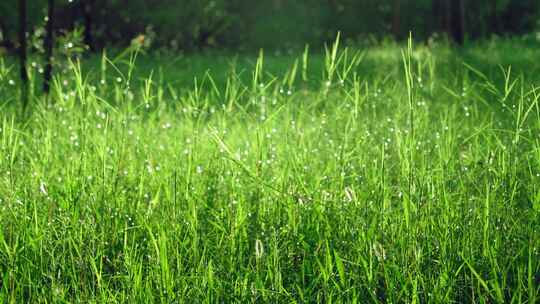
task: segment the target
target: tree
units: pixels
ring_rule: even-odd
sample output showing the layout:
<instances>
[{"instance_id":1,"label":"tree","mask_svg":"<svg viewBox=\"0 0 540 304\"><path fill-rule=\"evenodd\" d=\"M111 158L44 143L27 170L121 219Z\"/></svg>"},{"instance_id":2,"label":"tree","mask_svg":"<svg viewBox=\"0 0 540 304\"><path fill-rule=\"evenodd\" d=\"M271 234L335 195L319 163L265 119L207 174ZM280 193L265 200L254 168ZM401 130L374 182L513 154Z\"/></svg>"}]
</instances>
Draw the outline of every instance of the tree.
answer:
<instances>
[{"instance_id":1,"label":"tree","mask_svg":"<svg viewBox=\"0 0 540 304\"><path fill-rule=\"evenodd\" d=\"M396 39L399 39L401 31L401 24L400 26L401 20L401 0L394 0L393 7L393 12L392 29L392 33Z\"/></svg>"},{"instance_id":2,"label":"tree","mask_svg":"<svg viewBox=\"0 0 540 304\"><path fill-rule=\"evenodd\" d=\"M431 32L435 32L439 31L443 32L447 34L449 38L454 38L453 31L452 21L453 15L453 3L459 0L432 0L431 3L432 25Z\"/></svg>"},{"instance_id":3,"label":"tree","mask_svg":"<svg viewBox=\"0 0 540 304\"><path fill-rule=\"evenodd\" d=\"M6 25L0 19L0 47L4 47L10 49L12 46L12 44L8 37L8 33Z\"/></svg>"},{"instance_id":4,"label":"tree","mask_svg":"<svg viewBox=\"0 0 540 304\"><path fill-rule=\"evenodd\" d=\"M452 16L451 21L451 34L454 41L460 45L463 45L465 41L465 0L452 0L452 5L451 12Z\"/></svg>"},{"instance_id":5,"label":"tree","mask_svg":"<svg viewBox=\"0 0 540 304\"><path fill-rule=\"evenodd\" d=\"M496 32L494 33L499 33L499 26L498 9L497 0L490 0L490 30Z\"/></svg>"},{"instance_id":6,"label":"tree","mask_svg":"<svg viewBox=\"0 0 540 304\"><path fill-rule=\"evenodd\" d=\"M449 0L431 0L431 16L432 14L431 31L429 32L445 32L449 35L451 32L450 20L451 15L450 11L451 7Z\"/></svg>"},{"instance_id":7,"label":"tree","mask_svg":"<svg viewBox=\"0 0 540 304\"><path fill-rule=\"evenodd\" d=\"M82 4L83 6L84 28L84 41L91 51L95 51L94 41L92 32L93 22L93 14L94 0L84 0Z\"/></svg>"},{"instance_id":8,"label":"tree","mask_svg":"<svg viewBox=\"0 0 540 304\"><path fill-rule=\"evenodd\" d=\"M26 38L27 26L27 5L26 0L19 0L19 45L18 52L20 64L20 75L22 84L21 89L21 96L23 103L23 112L26 107L28 96L28 76L26 64L27 62L27 42Z\"/></svg>"},{"instance_id":9,"label":"tree","mask_svg":"<svg viewBox=\"0 0 540 304\"><path fill-rule=\"evenodd\" d=\"M43 90L45 94L48 94L50 90L50 83L52 78L53 60L54 31L54 24L55 0L48 0L48 13L46 29L46 34L44 42L45 50L45 60L46 64L44 74Z\"/></svg>"}]
</instances>

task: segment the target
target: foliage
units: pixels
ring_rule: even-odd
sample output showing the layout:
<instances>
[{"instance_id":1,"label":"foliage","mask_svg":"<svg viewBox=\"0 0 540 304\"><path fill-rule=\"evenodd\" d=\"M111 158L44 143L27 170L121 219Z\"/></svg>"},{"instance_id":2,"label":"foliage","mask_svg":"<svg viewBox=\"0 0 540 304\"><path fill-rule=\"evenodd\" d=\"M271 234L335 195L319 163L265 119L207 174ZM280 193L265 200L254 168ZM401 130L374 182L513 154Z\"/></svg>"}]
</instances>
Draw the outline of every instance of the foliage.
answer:
<instances>
[{"instance_id":1,"label":"foliage","mask_svg":"<svg viewBox=\"0 0 540 304\"><path fill-rule=\"evenodd\" d=\"M102 47L113 45L128 45L132 38L144 33L155 47L188 50L210 47L249 48L269 47L284 48L291 45L318 44L331 40L339 30L344 38L360 41L369 37L377 39L388 35L394 15L395 0L308 0L304 1L280 0L251 1L245 0L129 0L84 0L93 3L92 15L94 20L92 28L97 44ZM521 34L529 32L537 27L540 13L540 3L535 0L479 0L467 2L465 21L469 38L489 37L493 34ZM444 32L442 3L452 0L400 0L400 26L397 38L405 38L411 30L415 37L427 39L435 33ZM63 0L58 3L57 30L72 30L83 25L83 0ZM0 4L1 26L9 33L1 33L13 42L17 23L16 15L10 12L17 4L17 0L2 0ZM30 24L33 32L40 32L45 14L46 1L30 1Z\"/></svg>"}]
</instances>

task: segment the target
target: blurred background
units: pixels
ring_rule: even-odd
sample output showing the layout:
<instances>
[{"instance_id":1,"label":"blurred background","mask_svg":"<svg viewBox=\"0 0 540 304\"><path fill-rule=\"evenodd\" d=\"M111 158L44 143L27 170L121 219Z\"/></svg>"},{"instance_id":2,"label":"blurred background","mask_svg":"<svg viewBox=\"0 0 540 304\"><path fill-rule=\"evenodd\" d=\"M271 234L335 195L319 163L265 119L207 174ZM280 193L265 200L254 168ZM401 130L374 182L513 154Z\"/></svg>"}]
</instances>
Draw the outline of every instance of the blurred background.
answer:
<instances>
[{"instance_id":1,"label":"blurred background","mask_svg":"<svg viewBox=\"0 0 540 304\"><path fill-rule=\"evenodd\" d=\"M309 44L316 47L334 39L339 30L346 41L358 44L371 44L390 39L403 40L412 32L416 40L448 39L459 45L469 41L497 36L527 36L537 40L536 31L540 30L540 1L536 0L257 0L55 0L54 5L54 29L60 40L71 41L69 47L80 46L94 51L107 47L123 47L129 45L136 37L149 48L177 51L197 51L203 49L213 49L248 50L261 48L272 49L289 49ZM45 0L28 0L27 33L31 49L39 50L43 46L49 1ZM0 45L4 51L17 48L18 17L17 10L20 0L0 0Z\"/></svg>"}]
</instances>

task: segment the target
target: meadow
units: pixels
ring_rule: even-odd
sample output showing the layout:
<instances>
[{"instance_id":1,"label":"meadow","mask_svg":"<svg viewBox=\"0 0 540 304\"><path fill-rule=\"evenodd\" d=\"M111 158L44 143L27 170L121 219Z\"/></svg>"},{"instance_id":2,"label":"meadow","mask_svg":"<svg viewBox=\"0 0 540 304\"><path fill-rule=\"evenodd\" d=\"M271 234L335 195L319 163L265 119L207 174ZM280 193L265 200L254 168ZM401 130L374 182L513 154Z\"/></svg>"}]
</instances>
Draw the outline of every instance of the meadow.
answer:
<instances>
[{"instance_id":1,"label":"meadow","mask_svg":"<svg viewBox=\"0 0 540 304\"><path fill-rule=\"evenodd\" d=\"M0 58L0 302L5 303L216 303L538 303L540 299L540 45L501 39L479 42L457 50L446 44L391 44L365 49L340 46L338 41L323 50L304 49L281 53L265 52L238 55L222 53L175 55L142 54L135 50L113 55L94 55L78 60L65 60L48 98L32 93L26 111L22 114L16 63L10 58ZM31 64L31 92L38 90L40 62Z\"/></svg>"}]
</instances>

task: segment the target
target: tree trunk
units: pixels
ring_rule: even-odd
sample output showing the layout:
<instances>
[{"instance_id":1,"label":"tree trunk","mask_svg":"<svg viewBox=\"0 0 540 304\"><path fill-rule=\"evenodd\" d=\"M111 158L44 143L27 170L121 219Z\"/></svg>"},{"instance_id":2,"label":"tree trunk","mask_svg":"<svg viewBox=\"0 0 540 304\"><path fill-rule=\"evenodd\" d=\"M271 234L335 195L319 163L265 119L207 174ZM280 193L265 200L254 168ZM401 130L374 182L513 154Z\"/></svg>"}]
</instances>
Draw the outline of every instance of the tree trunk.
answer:
<instances>
[{"instance_id":1,"label":"tree trunk","mask_svg":"<svg viewBox=\"0 0 540 304\"><path fill-rule=\"evenodd\" d=\"M11 43L9 40L8 35L7 28L4 23L0 19L0 47L4 47L9 49L11 45Z\"/></svg>"},{"instance_id":2,"label":"tree trunk","mask_svg":"<svg viewBox=\"0 0 540 304\"><path fill-rule=\"evenodd\" d=\"M394 0L393 9L392 31L392 32L394 36L396 40L400 38L401 30L401 0Z\"/></svg>"},{"instance_id":3,"label":"tree trunk","mask_svg":"<svg viewBox=\"0 0 540 304\"><path fill-rule=\"evenodd\" d=\"M45 51L45 61L46 63L44 75L43 92L46 94L48 94L50 90L50 83L52 78L53 62L53 57L54 35L54 20L55 16L54 13L55 9L55 5L54 0L48 0L48 18L46 28L46 36L44 41Z\"/></svg>"},{"instance_id":4,"label":"tree trunk","mask_svg":"<svg viewBox=\"0 0 540 304\"><path fill-rule=\"evenodd\" d=\"M452 3L452 36L454 41L460 45L463 45L465 41L465 0L454 0Z\"/></svg>"},{"instance_id":5,"label":"tree trunk","mask_svg":"<svg viewBox=\"0 0 540 304\"><path fill-rule=\"evenodd\" d=\"M27 62L27 42L26 38L27 26L27 5L26 0L19 0L19 45L18 52L20 64L20 76L22 84L21 89L21 97L23 104L23 113L26 107L28 96L28 75L26 66Z\"/></svg>"},{"instance_id":6,"label":"tree trunk","mask_svg":"<svg viewBox=\"0 0 540 304\"><path fill-rule=\"evenodd\" d=\"M464 44L465 40L465 36L467 32L466 29L466 1L468 0L460 0L458 1L459 7L459 17L458 21L459 21L460 34L460 38L461 44Z\"/></svg>"},{"instance_id":7,"label":"tree trunk","mask_svg":"<svg viewBox=\"0 0 540 304\"><path fill-rule=\"evenodd\" d=\"M431 20L431 29L430 34L438 32L440 29L440 24L438 20L442 19L441 12L441 10L442 12L440 0L432 0L431 3L431 15L432 13Z\"/></svg>"},{"instance_id":8,"label":"tree trunk","mask_svg":"<svg viewBox=\"0 0 540 304\"><path fill-rule=\"evenodd\" d=\"M490 2L491 6L490 11L491 9L490 23L491 27L489 30L489 32L494 32L498 34L499 32L498 12L497 9L497 0L491 0Z\"/></svg>"},{"instance_id":9,"label":"tree trunk","mask_svg":"<svg viewBox=\"0 0 540 304\"><path fill-rule=\"evenodd\" d=\"M92 32L93 22L93 8L94 0L86 0L83 2L83 6L84 24L85 24L84 31L84 41L85 43L91 51L95 51L95 49Z\"/></svg>"},{"instance_id":10,"label":"tree trunk","mask_svg":"<svg viewBox=\"0 0 540 304\"><path fill-rule=\"evenodd\" d=\"M452 35L452 9L453 5L449 2L452 0L442 0L442 11L443 13L441 17L442 21L442 27L450 38Z\"/></svg>"}]
</instances>

